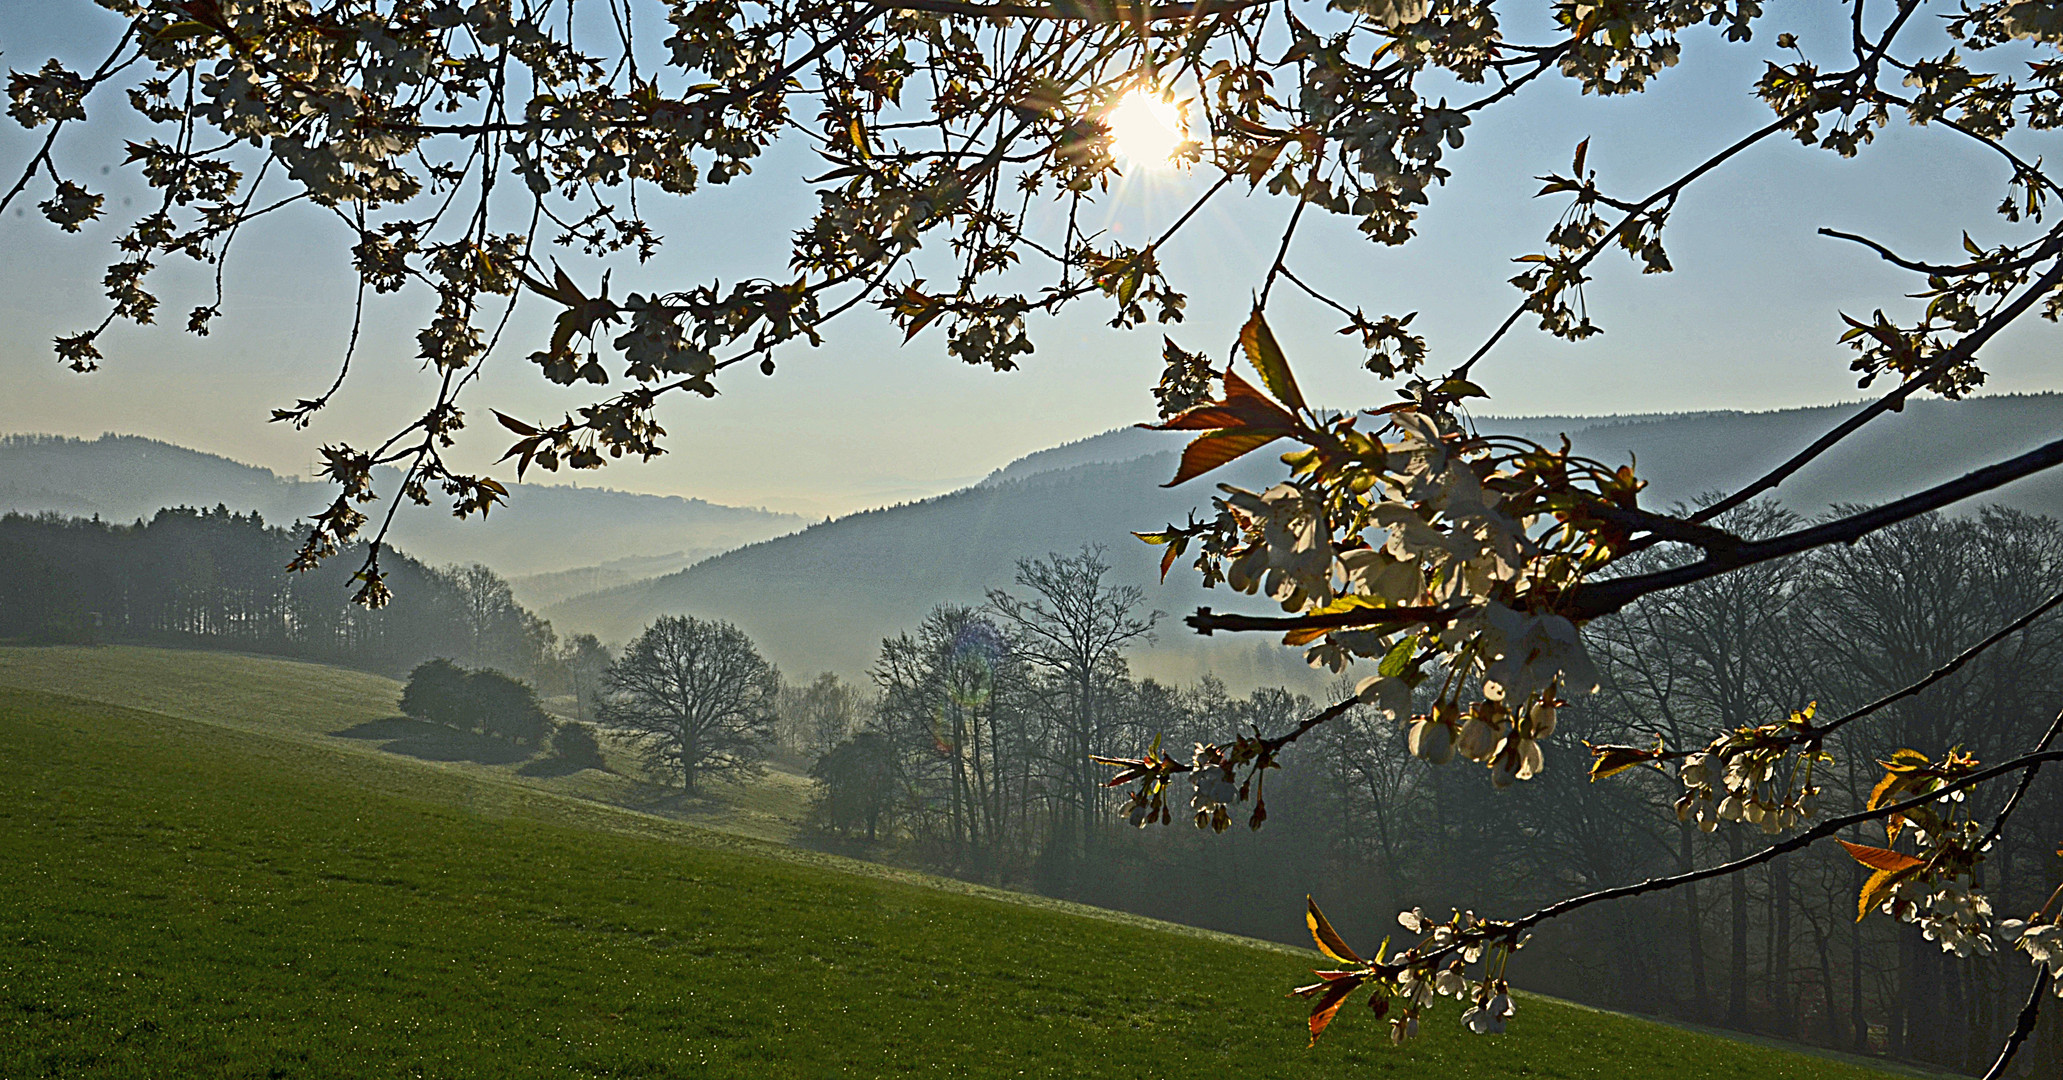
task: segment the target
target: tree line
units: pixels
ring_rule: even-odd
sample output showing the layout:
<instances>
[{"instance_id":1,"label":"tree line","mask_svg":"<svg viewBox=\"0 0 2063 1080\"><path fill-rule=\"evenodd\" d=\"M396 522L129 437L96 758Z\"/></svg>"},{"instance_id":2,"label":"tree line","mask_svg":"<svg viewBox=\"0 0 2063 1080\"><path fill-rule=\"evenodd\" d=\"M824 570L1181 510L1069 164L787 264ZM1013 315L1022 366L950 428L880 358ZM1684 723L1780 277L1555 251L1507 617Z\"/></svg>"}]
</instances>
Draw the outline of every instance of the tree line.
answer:
<instances>
[{"instance_id":1,"label":"tree line","mask_svg":"<svg viewBox=\"0 0 2063 1080\"><path fill-rule=\"evenodd\" d=\"M1130 676L1125 654L1154 624L1136 591L1109 586L1097 551L1023 562L1014 585L978 607L941 605L917 627L881 643L872 708L855 711L852 733L817 756L811 826L820 838L945 872L1255 936L1295 940L1307 892L1355 939L1379 940L1414 902L1500 912L1738 858L1782 820L1749 807L1696 803L1674 769L1650 768L1595 784L1566 751L1533 782L1498 791L1479 774L1428 767L1374 705L1358 705L1286 750L1252 801L1275 827L1253 836L1246 814L1210 829L1130 829L1091 754L1154 742L1171 755L1230 732L1280 733L1320 710L1308 696L1274 687L1235 697L1213 677L1182 687ZM1809 707L1833 716L1910 685L2039 602L2063 568L2063 525L2048 518L1989 508L1970 517L1922 516L1844 546L1644 599L1586 629L1602 688L1563 707L1556 742L1695 746L1700 731L1749 727ZM1710 884L1605 904L1549 926L1517 960L1529 985L1578 1000L1968 1070L1988 1065L2025 995L2019 958L1928 939L1855 901L1870 871L1841 852L1809 848ZM1925 689L1829 736L1808 786L1819 803L1862 806L1899 748L1942 745L1993 762L2037 737L2063 704L2063 620L2049 615ZM2027 828L1998 837L1981 881L2002 919L2039 910L2062 864L2063 797L2037 784L2018 811ZM1796 528L1795 514L1757 502L1717 516L1718 526L1750 538ZM2023 1060L2038 1071L2063 1060L2063 1038L2038 1030ZM1884 846L1886 827L1874 822L1842 833L1855 844ZM1670 564L1655 552L1625 572L1648 573ZM2005 791L1972 795L1992 814ZM1417 695L1428 708L1439 677Z\"/></svg>"},{"instance_id":2,"label":"tree line","mask_svg":"<svg viewBox=\"0 0 2063 1080\"><path fill-rule=\"evenodd\" d=\"M590 715L608 653L591 634L560 640L550 623L519 605L506 582L484 565L432 567L398 552L388 555L389 570L409 587L378 610L351 604L348 569L323 565L293 575L283 572L300 545L294 531L270 525L260 515L217 508L169 508L130 524L51 515L0 515L0 638L40 643L115 642L226 649L322 661L400 677L433 657L520 675L544 692L572 694L582 715Z\"/></svg>"}]
</instances>

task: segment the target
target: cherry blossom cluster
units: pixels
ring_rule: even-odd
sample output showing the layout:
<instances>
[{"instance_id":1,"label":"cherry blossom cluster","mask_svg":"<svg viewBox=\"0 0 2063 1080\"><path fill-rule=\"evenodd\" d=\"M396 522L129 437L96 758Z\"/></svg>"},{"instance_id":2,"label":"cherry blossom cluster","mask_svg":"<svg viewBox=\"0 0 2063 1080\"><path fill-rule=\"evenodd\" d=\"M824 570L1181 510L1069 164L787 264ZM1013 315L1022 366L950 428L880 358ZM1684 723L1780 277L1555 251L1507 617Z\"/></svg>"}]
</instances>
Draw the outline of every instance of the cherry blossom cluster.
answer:
<instances>
[{"instance_id":1,"label":"cherry blossom cluster","mask_svg":"<svg viewBox=\"0 0 2063 1080\"><path fill-rule=\"evenodd\" d=\"M2051 980L2051 988L2058 997L2063 997L2063 924L2046 918L2046 909L2026 919L2005 919L1998 926L1999 935L2016 950L2025 953L2034 965L2046 968Z\"/></svg>"},{"instance_id":2,"label":"cherry blossom cluster","mask_svg":"<svg viewBox=\"0 0 2063 1080\"><path fill-rule=\"evenodd\" d=\"M1813 813L1820 790L1811 779L1814 764L1832 760L1809 739L1815 706L1809 705L1783 721L1721 733L1705 749L1687 754L1678 772L1685 791L1674 805L1679 821L1695 820L1702 831L1713 832L1722 821L1750 823L1773 835L1791 828ZM1792 756L1802 737L1807 739L1804 750Z\"/></svg>"}]
</instances>

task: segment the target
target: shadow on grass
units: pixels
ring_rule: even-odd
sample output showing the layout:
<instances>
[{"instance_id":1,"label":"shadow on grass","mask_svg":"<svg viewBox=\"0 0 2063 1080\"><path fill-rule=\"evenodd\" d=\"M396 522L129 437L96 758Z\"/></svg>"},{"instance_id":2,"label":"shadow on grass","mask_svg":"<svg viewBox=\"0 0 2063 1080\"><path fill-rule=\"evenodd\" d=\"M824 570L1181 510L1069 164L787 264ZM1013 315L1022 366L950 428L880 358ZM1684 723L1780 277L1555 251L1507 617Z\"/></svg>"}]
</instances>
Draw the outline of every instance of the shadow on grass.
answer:
<instances>
[{"instance_id":1,"label":"shadow on grass","mask_svg":"<svg viewBox=\"0 0 2063 1080\"><path fill-rule=\"evenodd\" d=\"M681 820L693 820L727 816L734 813L734 808L708 794L689 795L681 788L644 779L633 779L613 801L618 805L638 811Z\"/></svg>"},{"instance_id":2,"label":"shadow on grass","mask_svg":"<svg viewBox=\"0 0 2063 1080\"><path fill-rule=\"evenodd\" d=\"M555 755L530 761L516 769L518 775L534 778L555 778L569 776L587 769L593 769L606 773L611 772L604 763L598 760L585 760Z\"/></svg>"},{"instance_id":3,"label":"shadow on grass","mask_svg":"<svg viewBox=\"0 0 2063 1080\"><path fill-rule=\"evenodd\" d=\"M503 765L526 761L534 752L502 740L405 717L392 717L364 722L329 733L336 737L382 742L380 750L428 761L468 761L482 764Z\"/></svg>"}]
</instances>

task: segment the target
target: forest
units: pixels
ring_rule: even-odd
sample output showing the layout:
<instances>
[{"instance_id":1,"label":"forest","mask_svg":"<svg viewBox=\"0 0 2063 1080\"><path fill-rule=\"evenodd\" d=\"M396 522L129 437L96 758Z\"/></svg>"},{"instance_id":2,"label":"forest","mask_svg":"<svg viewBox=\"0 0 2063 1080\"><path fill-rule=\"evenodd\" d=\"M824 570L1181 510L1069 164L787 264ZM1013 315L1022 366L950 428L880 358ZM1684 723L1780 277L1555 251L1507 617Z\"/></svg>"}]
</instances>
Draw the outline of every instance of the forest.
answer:
<instances>
[{"instance_id":1,"label":"forest","mask_svg":"<svg viewBox=\"0 0 2063 1080\"><path fill-rule=\"evenodd\" d=\"M548 623L519 606L503 580L483 565L433 568L398 552L389 555L394 573L412 587L392 604L374 609L348 603L350 570L330 563L295 575L285 572L299 544L293 531L267 524L259 514L215 509L169 508L128 525L49 514L0 516L0 637L47 643L112 641L228 649L317 660L400 677L422 661L438 657L538 677L549 665L558 640Z\"/></svg>"},{"instance_id":2,"label":"forest","mask_svg":"<svg viewBox=\"0 0 2063 1080\"><path fill-rule=\"evenodd\" d=\"M1234 697L1214 678L1176 687L1128 674L1126 634L1148 622L1135 592L1106 584L1096 551L1032 561L983 607L941 606L919 626L882 641L871 700L855 711L819 685L814 709L791 691L783 738L819 757L818 843L1200 926L1295 942L1306 892L1357 942L1391 933L1396 912L1417 903L1503 914L1563 897L1738 858L1782 824L1772 813L1759 830L1723 807L1693 805L1674 769L1645 768L1600 784L1588 779L1580 745L1682 745L1699 730L1744 728L1808 708L1824 718L1865 706L1920 680L2042 603L2063 564L2063 525L2050 518L1991 507L1967 516L1921 516L1848 545L1649 598L1586 629L1602 688L1565 705L1544 773L1503 791L1482 774L1430 767L1410 754L1402 727L1366 704L1315 730L1261 778L1265 824L1242 815L1213 829L1128 827L1095 754L1154 743L1173 756L1225 732L1273 733L1292 727L1323 704L1276 688ZM1973 1070L1988 1065L2024 991L2017 955L1960 957L1872 909L1853 917L1868 870L1838 849L1811 848L1712 883L1605 904L1549 927L1513 963L1531 987L1588 1003ZM1861 805L1898 747L1942 745L1989 763L2036 739L2063 703L2063 618L2046 610L2011 637L1914 693L1829 736L1811 780L1816 802ZM2018 811L2029 827L1999 836L1980 880L2000 919L2041 908L2058 870L2063 798L2036 785ZM1723 526L1750 537L1796 526L1796 516L1764 501L1725 513ZM2055 1032L2036 1032L2030 1061L2063 1062ZM843 708L856 735L834 744L822 717ZM1883 845L1886 829L1876 822L1842 834L1855 843ZM2002 791L1978 795L1977 815L1995 814ZM1054 642L1105 643L1069 654Z\"/></svg>"}]
</instances>

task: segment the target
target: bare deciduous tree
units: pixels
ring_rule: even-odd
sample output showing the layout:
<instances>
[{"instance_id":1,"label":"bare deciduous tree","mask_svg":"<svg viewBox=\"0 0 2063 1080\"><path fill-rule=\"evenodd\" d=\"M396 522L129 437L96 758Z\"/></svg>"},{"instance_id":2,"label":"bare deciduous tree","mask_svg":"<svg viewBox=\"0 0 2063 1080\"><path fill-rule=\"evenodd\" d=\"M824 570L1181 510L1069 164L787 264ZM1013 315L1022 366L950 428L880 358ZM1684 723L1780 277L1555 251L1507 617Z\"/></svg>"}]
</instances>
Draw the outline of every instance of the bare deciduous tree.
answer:
<instances>
[{"instance_id":1,"label":"bare deciduous tree","mask_svg":"<svg viewBox=\"0 0 2063 1080\"><path fill-rule=\"evenodd\" d=\"M675 777L690 796L698 794L706 778L754 768L773 732L780 683L777 670L760 655L748 637L731 624L678 616L661 617L628 645L608 671L601 722L638 739L649 765Z\"/></svg>"}]
</instances>

